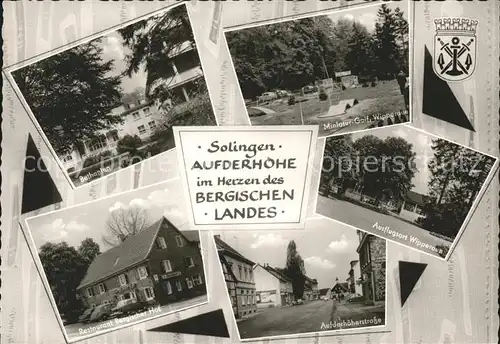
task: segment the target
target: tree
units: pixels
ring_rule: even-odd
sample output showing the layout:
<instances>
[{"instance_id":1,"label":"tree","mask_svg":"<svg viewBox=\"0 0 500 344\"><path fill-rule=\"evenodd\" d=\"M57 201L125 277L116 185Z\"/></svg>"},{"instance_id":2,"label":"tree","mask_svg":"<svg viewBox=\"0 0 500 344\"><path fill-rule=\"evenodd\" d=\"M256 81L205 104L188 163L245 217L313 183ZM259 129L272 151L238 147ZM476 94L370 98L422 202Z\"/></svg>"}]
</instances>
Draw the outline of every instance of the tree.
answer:
<instances>
[{"instance_id":1,"label":"tree","mask_svg":"<svg viewBox=\"0 0 500 344\"><path fill-rule=\"evenodd\" d=\"M374 39L374 52L377 60L376 60L378 76L381 79L393 79L402 67L400 62L402 57L402 52L397 42L397 35L399 23L395 13L386 4L382 4L377 13L378 17L375 27Z\"/></svg>"},{"instance_id":2,"label":"tree","mask_svg":"<svg viewBox=\"0 0 500 344\"><path fill-rule=\"evenodd\" d=\"M284 270L285 274L292 279L292 287L294 295L296 299L302 299L305 287L305 273L304 262L299 253L298 255L296 244L292 239L287 246L287 255L286 266Z\"/></svg>"},{"instance_id":3,"label":"tree","mask_svg":"<svg viewBox=\"0 0 500 344\"><path fill-rule=\"evenodd\" d=\"M103 235L103 241L110 246L118 246L129 237L137 234L149 227L149 219L147 211L145 209L138 206L133 206L128 208L120 208L113 211L108 219L106 224L107 234Z\"/></svg>"},{"instance_id":4,"label":"tree","mask_svg":"<svg viewBox=\"0 0 500 344\"><path fill-rule=\"evenodd\" d=\"M344 194L347 188L355 182L357 178L356 168L354 164L354 159L355 159L352 139L352 135L344 135L326 138L323 162L323 170L321 174L321 185L326 185L330 186L334 183L340 187L340 195Z\"/></svg>"},{"instance_id":5,"label":"tree","mask_svg":"<svg viewBox=\"0 0 500 344\"><path fill-rule=\"evenodd\" d=\"M77 298L77 293L76 289L85 275L88 265L84 258L78 252L74 247L69 246L65 241L57 244L51 243L47 243L41 246L39 256L58 309L60 313L64 315L65 319L70 322L75 322L81 312L83 304Z\"/></svg>"},{"instance_id":6,"label":"tree","mask_svg":"<svg viewBox=\"0 0 500 344\"><path fill-rule=\"evenodd\" d=\"M83 240L78 248L78 252L83 259L87 264L88 267L92 261L101 253L99 245L91 238L87 238Z\"/></svg>"},{"instance_id":7,"label":"tree","mask_svg":"<svg viewBox=\"0 0 500 344\"><path fill-rule=\"evenodd\" d=\"M129 135L125 135L124 137L120 139L117 143L117 150L118 154L129 153L130 156L134 157L137 153L142 144L142 141L139 136L135 135L133 136Z\"/></svg>"},{"instance_id":8,"label":"tree","mask_svg":"<svg viewBox=\"0 0 500 344\"><path fill-rule=\"evenodd\" d=\"M372 36L364 26L358 22L352 22L352 32L350 37L348 40L348 51L345 57L347 68L351 71L353 75L367 76L371 76L375 74L373 63L374 58Z\"/></svg>"},{"instance_id":9,"label":"tree","mask_svg":"<svg viewBox=\"0 0 500 344\"><path fill-rule=\"evenodd\" d=\"M418 224L431 231L445 235L451 238L455 238L469 212L472 205L488 176L494 163L494 159L469 149L441 139L436 139L431 143L434 155L428 165L431 176L428 185L430 198L423 208L425 216Z\"/></svg>"},{"instance_id":10,"label":"tree","mask_svg":"<svg viewBox=\"0 0 500 344\"><path fill-rule=\"evenodd\" d=\"M96 39L30 65L13 72L12 75L30 108L51 144L58 155L62 155L75 148L75 142L83 142L94 137L99 130L106 129L111 125L122 121L120 116L112 114L111 110L121 98L120 76L110 76L114 69L114 61L103 61L103 50L100 39Z\"/></svg>"},{"instance_id":11,"label":"tree","mask_svg":"<svg viewBox=\"0 0 500 344\"><path fill-rule=\"evenodd\" d=\"M372 135L366 135L355 141L353 145L359 160L359 167L358 178L363 184L364 188L363 192L367 194L375 197L375 204L378 205L379 201L384 197L402 197L413 187L412 180L415 174L414 158L416 154L412 150L413 146L402 138L394 137L389 137L384 140Z\"/></svg>"}]
</instances>

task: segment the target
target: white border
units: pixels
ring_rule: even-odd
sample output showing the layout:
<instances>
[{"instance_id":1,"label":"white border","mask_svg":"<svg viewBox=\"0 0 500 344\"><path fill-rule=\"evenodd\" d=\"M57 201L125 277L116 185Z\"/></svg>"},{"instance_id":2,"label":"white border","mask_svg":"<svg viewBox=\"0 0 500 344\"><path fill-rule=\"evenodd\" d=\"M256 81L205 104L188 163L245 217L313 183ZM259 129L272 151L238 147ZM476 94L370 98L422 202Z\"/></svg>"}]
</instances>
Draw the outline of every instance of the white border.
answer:
<instances>
[{"instance_id":1,"label":"white border","mask_svg":"<svg viewBox=\"0 0 500 344\"><path fill-rule=\"evenodd\" d=\"M265 230L288 229L303 229L307 217L309 201L311 196L311 185L314 162L318 139L318 126L314 125L302 125L298 126L290 125L284 126L224 126L220 127L212 126L174 126L173 129L175 141L179 148L177 154L179 165L179 173L187 202L189 218L191 228L202 230ZM275 224L271 221L264 223L236 223L226 224L222 223L208 224L196 224L192 208L191 196L189 192L189 182L188 182L182 145L183 143L179 131L203 132L216 130L222 132L244 131L249 132L267 132L265 131L292 133L296 131L311 131L311 135L307 165L305 173L304 189L301 202L301 212L299 222L284 222L279 224Z\"/></svg>"},{"instance_id":2,"label":"white border","mask_svg":"<svg viewBox=\"0 0 500 344\"><path fill-rule=\"evenodd\" d=\"M388 248L387 241L385 251L386 251L385 260L386 264L385 275L384 315L384 325L360 327L335 330L329 330L291 334L261 337L241 338L241 337L237 321L232 308L232 303L224 276L224 272L220 260L216 242L214 236L221 232L209 232L212 236L215 251L217 260L217 264L219 267L225 287L225 293L227 297L232 316L238 336L238 339L242 342L250 342L270 340L289 339L295 338L300 339L315 337L327 337L347 335L355 335L372 334L387 333L391 332L387 323L388 303L388 276L387 272L388 253ZM322 219L331 220L323 216L311 217L307 220L317 220ZM305 229L304 232L314 232L314 229ZM370 331L360 332L360 331L368 329ZM324 230L316 230L318 233ZM293 230L287 231L291 233ZM228 231L227 233L232 233Z\"/></svg>"},{"instance_id":3,"label":"white border","mask_svg":"<svg viewBox=\"0 0 500 344\"><path fill-rule=\"evenodd\" d=\"M114 172L100 177L91 181L75 186L59 157L52 146L39 123L25 99L15 80L12 76L13 72L42 60L44 60L68 50L89 42L98 38L103 37L120 29L162 13L167 12L176 7L185 5L189 21L193 35L203 74L202 75L206 85L213 114L215 118L216 126L220 125L212 97L209 84L206 79L205 72L205 68L202 55L199 50L200 44L197 39L190 12L192 10L186 1L167 6L112 27L47 52L9 66L3 69L4 76L13 89L15 94L28 114L28 115L36 130L43 140L56 163L57 167L59 167L71 188L74 190L87 186L100 181L104 178L122 171L144 163L144 162L160 156L175 149L174 147L146 159L124 168L121 168Z\"/></svg>"},{"instance_id":4,"label":"white border","mask_svg":"<svg viewBox=\"0 0 500 344\"><path fill-rule=\"evenodd\" d=\"M271 25L279 23L333 14L341 12L352 11L371 7L380 6L384 3L375 3L373 4L355 4L352 6L345 5L336 9L329 9L309 12L277 18L269 19L247 24L232 26L223 29L224 42L228 48L229 56L228 58L231 64L238 83L238 87L241 97L244 98L242 92L238 76L235 70L235 65L227 41L226 33L257 27ZM324 138L334 136L338 136L360 132L372 129L390 127L399 125L410 124L413 122L413 82L412 78L413 54L413 25L409 25L414 21L411 15L411 1L408 0L408 10L407 14L408 20L408 70L409 98L408 103L409 107L408 114L408 121L401 123L397 123L380 127L362 129L355 131L348 131L340 133L334 133L317 137ZM253 126L246 106L245 111L250 125ZM301 108L300 112L301 124L305 125ZM321 123L309 124L310 125L324 125ZM283 126L294 126L286 124ZM394 3L394 1L389 1L389 3ZM273 125L277 127L282 125Z\"/></svg>"},{"instance_id":5,"label":"white border","mask_svg":"<svg viewBox=\"0 0 500 344\"><path fill-rule=\"evenodd\" d=\"M448 261L456 246L472 217L494 176L499 166L499 160L498 158L475 149L458 143L409 125L405 125L406 128L411 129L431 137L435 137L468 149L494 159L495 161L479 192L476 196L472 205L470 208L468 213L448 250L447 254L444 258L437 254L433 254L420 249L414 246L407 244L404 242L399 242L391 239L389 235L385 236L380 234L380 232L373 232L367 229L363 229L321 214L317 212L317 197L315 206L313 210L314 215L327 218L333 221L370 234L377 236L394 243L411 249L416 251L444 261ZM321 160L321 164L320 179L321 177L324 154ZM371 129L371 131L376 130L382 130L387 128L385 127ZM425 228L420 230L425 231ZM319 190L318 192L318 198L319 196Z\"/></svg>"},{"instance_id":6,"label":"white border","mask_svg":"<svg viewBox=\"0 0 500 344\"><path fill-rule=\"evenodd\" d=\"M130 322L122 325L118 325L108 329L103 329L91 334L81 336L69 337L64 326L49 283L39 257L37 248L28 225L28 220L48 215L54 213L59 213L74 208L83 207L88 204L97 203L101 201L126 194L131 194L135 192L143 191L149 188L156 188L163 184L164 185L174 182L179 182L179 178L173 178L166 181L112 195L53 211L42 214L24 218L19 220L20 225L36 267L42 281L42 284L49 298L49 301L54 311L57 321L61 328L66 342L71 343L87 339L132 326L140 323L144 323L156 319L210 303L210 299L208 283L208 279L212 277L207 277L206 258L203 253L204 249L202 242L200 232L198 229L200 248L200 253L202 260L204 276L204 281L206 293L206 301L200 303L149 317L145 319ZM189 230L184 230L176 229L182 233Z\"/></svg>"}]
</instances>

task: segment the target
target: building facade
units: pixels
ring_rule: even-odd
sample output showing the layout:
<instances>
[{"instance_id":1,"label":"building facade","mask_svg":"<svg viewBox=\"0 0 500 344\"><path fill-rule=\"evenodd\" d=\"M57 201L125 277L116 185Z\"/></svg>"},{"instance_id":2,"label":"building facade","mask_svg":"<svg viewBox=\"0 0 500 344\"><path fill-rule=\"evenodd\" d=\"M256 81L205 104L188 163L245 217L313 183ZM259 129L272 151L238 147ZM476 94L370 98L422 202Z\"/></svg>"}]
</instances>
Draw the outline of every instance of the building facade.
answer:
<instances>
[{"instance_id":1,"label":"building facade","mask_svg":"<svg viewBox=\"0 0 500 344\"><path fill-rule=\"evenodd\" d=\"M234 315L238 319L242 318L256 312L257 308L256 287L252 268L254 263L242 255L237 251L222 240L217 234L214 238L218 254L232 306Z\"/></svg>"},{"instance_id":2,"label":"building facade","mask_svg":"<svg viewBox=\"0 0 500 344\"><path fill-rule=\"evenodd\" d=\"M427 196L412 191L408 191L402 200L402 204L400 206L399 216L408 221L415 222L419 219L424 217L423 206L425 205Z\"/></svg>"},{"instance_id":3,"label":"building facade","mask_svg":"<svg viewBox=\"0 0 500 344\"><path fill-rule=\"evenodd\" d=\"M199 246L199 239L189 239L170 222L163 218L145 230L128 238L120 245L110 249L96 257L89 267L86 274L77 289L78 295L86 308L103 304L116 304L119 300L130 299L155 305L163 305L206 294L206 289L203 262Z\"/></svg>"},{"instance_id":4,"label":"building facade","mask_svg":"<svg viewBox=\"0 0 500 344\"><path fill-rule=\"evenodd\" d=\"M294 299L292 283L291 279L278 271L267 264L261 265L256 263L253 267L253 273L255 281L257 300L257 307L261 308L264 307L278 307L291 304Z\"/></svg>"},{"instance_id":5,"label":"building facade","mask_svg":"<svg viewBox=\"0 0 500 344\"><path fill-rule=\"evenodd\" d=\"M360 265L358 260L354 260L350 262L350 267L351 267L348 274L349 276L347 279L348 289L350 293L362 295L361 278L361 274Z\"/></svg>"},{"instance_id":6,"label":"building facade","mask_svg":"<svg viewBox=\"0 0 500 344\"><path fill-rule=\"evenodd\" d=\"M305 279L304 291L303 298L305 300L317 300L319 297L318 283L316 279L312 279L306 276Z\"/></svg>"},{"instance_id":7,"label":"building facade","mask_svg":"<svg viewBox=\"0 0 500 344\"><path fill-rule=\"evenodd\" d=\"M66 171L70 174L81 169L84 161L90 157L98 157L107 152L114 156L117 154L116 150L117 142L127 135L140 137L142 141L148 141L159 125L164 120L165 110L173 106L180 106L191 99L197 90L196 84L203 76L201 65L197 51L191 42L185 41L170 53L170 67L165 74L161 83L156 84L153 88L162 85L170 91L172 98L164 103L153 102L142 99L137 101L120 104L111 110L111 114L121 117L122 121L111 128L97 132L96 137L81 143L70 152L60 157Z\"/></svg>"},{"instance_id":8,"label":"building facade","mask_svg":"<svg viewBox=\"0 0 500 344\"><path fill-rule=\"evenodd\" d=\"M359 257L360 270L361 274L362 294L365 298L365 304L373 304L378 301L385 301L386 283L386 241L383 239L358 230L358 235L360 241L357 250Z\"/></svg>"}]
</instances>

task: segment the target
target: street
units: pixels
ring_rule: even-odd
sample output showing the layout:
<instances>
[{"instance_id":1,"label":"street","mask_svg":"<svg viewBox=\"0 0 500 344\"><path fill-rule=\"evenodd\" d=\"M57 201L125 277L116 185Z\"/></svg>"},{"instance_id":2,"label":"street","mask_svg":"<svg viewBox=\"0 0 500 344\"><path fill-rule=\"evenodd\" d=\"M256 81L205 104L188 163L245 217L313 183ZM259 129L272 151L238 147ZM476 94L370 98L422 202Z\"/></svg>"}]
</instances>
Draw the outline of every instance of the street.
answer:
<instances>
[{"instance_id":1,"label":"street","mask_svg":"<svg viewBox=\"0 0 500 344\"><path fill-rule=\"evenodd\" d=\"M372 227L377 223L381 226L387 226L392 230L408 237L413 236L417 237L420 241L433 246L443 245L449 248L452 242L434 236L424 229L389 215L379 213L343 200L333 199L318 195L317 207L316 212L319 214L361 229L367 232L390 239L396 242L409 246L417 248L407 240L386 234ZM427 252L433 255L438 255L437 253L424 247L418 247L419 250Z\"/></svg>"},{"instance_id":2,"label":"street","mask_svg":"<svg viewBox=\"0 0 500 344\"><path fill-rule=\"evenodd\" d=\"M202 296L195 297L188 300L177 302L161 306L161 311L149 311L147 310L141 313L135 314L136 318L129 321L128 322L126 317L85 324L81 323L70 324L65 326L68 337L73 338L79 337L85 335L102 332L113 328L114 327L133 324L133 323L140 322L159 315L164 315L186 308L201 304L208 300L206 295ZM95 331L84 333L86 329L94 328L98 329ZM114 325L103 327L108 323ZM81 330L83 334L79 334Z\"/></svg>"},{"instance_id":3,"label":"street","mask_svg":"<svg viewBox=\"0 0 500 344\"><path fill-rule=\"evenodd\" d=\"M324 325L334 321L345 320L354 320L372 319L376 317L382 320L376 325L383 325L385 318L384 306L370 307L365 306L359 303L343 303L337 304L332 300L325 301L321 300L309 301L301 305L259 309L257 314L238 322L238 327L241 339L278 336L292 334L298 334L314 332L325 330Z\"/></svg>"}]
</instances>

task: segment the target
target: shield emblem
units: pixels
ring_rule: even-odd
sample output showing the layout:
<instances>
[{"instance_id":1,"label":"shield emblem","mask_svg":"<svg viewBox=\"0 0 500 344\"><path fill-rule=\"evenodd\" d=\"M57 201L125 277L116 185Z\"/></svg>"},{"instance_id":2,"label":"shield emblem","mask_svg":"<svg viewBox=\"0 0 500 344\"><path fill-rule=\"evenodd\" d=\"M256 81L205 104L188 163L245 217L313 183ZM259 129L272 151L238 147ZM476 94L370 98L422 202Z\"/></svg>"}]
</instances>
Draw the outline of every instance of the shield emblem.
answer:
<instances>
[{"instance_id":1,"label":"shield emblem","mask_svg":"<svg viewBox=\"0 0 500 344\"><path fill-rule=\"evenodd\" d=\"M475 70L476 66L476 28L478 21L464 18L442 18L435 20L436 28L436 33L434 39L434 55L433 64L434 70L437 76L446 81L454 82L463 81L471 77Z\"/></svg>"}]
</instances>

